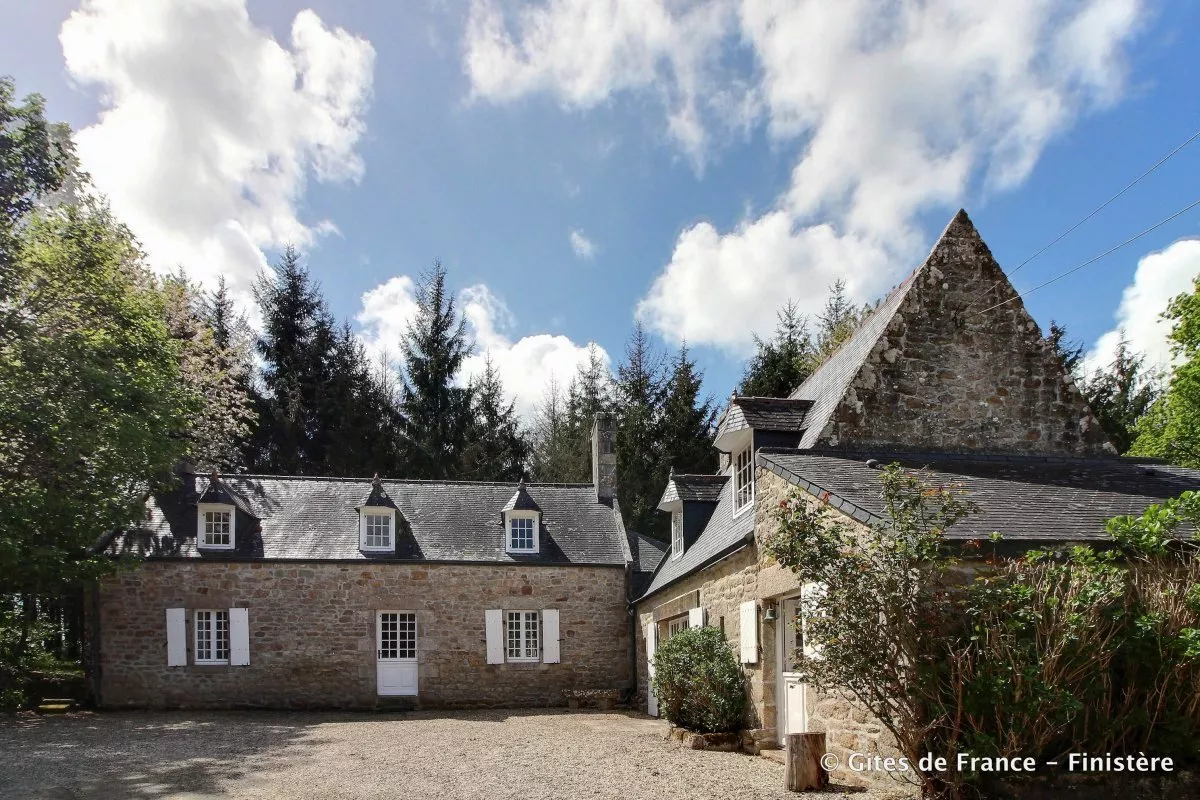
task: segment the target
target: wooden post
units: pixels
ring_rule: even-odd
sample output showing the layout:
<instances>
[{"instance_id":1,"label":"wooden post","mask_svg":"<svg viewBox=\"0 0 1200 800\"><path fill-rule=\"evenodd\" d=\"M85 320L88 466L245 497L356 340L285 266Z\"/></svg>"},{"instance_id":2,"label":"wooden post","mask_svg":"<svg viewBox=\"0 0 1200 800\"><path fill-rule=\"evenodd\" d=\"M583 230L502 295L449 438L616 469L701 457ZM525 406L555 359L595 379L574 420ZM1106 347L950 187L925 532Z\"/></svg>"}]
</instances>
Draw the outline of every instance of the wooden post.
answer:
<instances>
[{"instance_id":1,"label":"wooden post","mask_svg":"<svg viewBox=\"0 0 1200 800\"><path fill-rule=\"evenodd\" d=\"M786 737L786 789L795 792L824 788L829 782L828 773L821 764L821 758L826 752L825 746L826 742L825 732L789 734Z\"/></svg>"}]
</instances>

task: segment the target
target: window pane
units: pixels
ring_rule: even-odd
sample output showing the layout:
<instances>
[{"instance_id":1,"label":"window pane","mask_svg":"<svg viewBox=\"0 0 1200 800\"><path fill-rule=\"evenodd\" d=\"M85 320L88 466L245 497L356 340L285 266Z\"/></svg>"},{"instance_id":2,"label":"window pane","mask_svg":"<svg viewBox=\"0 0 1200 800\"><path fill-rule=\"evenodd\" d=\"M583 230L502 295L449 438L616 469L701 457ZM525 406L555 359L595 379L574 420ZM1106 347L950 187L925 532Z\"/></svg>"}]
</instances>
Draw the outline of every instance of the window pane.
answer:
<instances>
[{"instance_id":1,"label":"window pane","mask_svg":"<svg viewBox=\"0 0 1200 800\"><path fill-rule=\"evenodd\" d=\"M196 613L195 622L195 661L202 661L212 660L213 656L211 647L212 613L201 611Z\"/></svg>"},{"instance_id":2,"label":"window pane","mask_svg":"<svg viewBox=\"0 0 1200 800\"><path fill-rule=\"evenodd\" d=\"M525 615L525 657L536 659L539 655L538 640L539 636L538 623L538 612L530 612Z\"/></svg>"},{"instance_id":3,"label":"window pane","mask_svg":"<svg viewBox=\"0 0 1200 800\"><path fill-rule=\"evenodd\" d=\"M674 512L672 515L672 553L675 557L681 555L683 551L683 535L682 516L681 512Z\"/></svg>"},{"instance_id":4,"label":"window pane","mask_svg":"<svg viewBox=\"0 0 1200 800\"><path fill-rule=\"evenodd\" d=\"M391 528L392 516L386 515L367 515L364 522L365 526L365 547L391 548Z\"/></svg>"},{"instance_id":5,"label":"window pane","mask_svg":"<svg viewBox=\"0 0 1200 800\"><path fill-rule=\"evenodd\" d=\"M507 656L511 659L518 659L522 657L522 631L521 616L520 612L509 612L507 615Z\"/></svg>"},{"instance_id":6,"label":"window pane","mask_svg":"<svg viewBox=\"0 0 1200 800\"><path fill-rule=\"evenodd\" d=\"M534 526L535 520L530 518L512 518L510 522L510 550L534 550L535 537Z\"/></svg>"},{"instance_id":7,"label":"window pane","mask_svg":"<svg viewBox=\"0 0 1200 800\"><path fill-rule=\"evenodd\" d=\"M204 511L204 544L213 546L230 545L231 512L227 511Z\"/></svg>"}]
</instances>

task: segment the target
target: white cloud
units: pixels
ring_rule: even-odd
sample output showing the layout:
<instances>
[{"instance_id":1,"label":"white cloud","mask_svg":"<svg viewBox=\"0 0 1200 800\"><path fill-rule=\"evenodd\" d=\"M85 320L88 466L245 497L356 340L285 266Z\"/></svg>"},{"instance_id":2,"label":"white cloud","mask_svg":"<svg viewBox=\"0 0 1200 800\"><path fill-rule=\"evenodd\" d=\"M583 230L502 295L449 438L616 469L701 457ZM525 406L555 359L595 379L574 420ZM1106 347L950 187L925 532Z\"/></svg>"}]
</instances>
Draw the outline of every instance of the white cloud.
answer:
<instances>
[{"instance_id":1,"label":"white cloud","mask_svg":"<svg viewBox=\"0 0 1200 800\"><path fill-rule=\"evenodd\" d=\"M475 2L465 38L465 65L475 95L500 103L543 92L574 108L592 108L628 92L657 91L668 100L665 128L698 163L717 135L763 123L775 146L796 150L790 184L771 208L723 233L705 221L681 231L671 259L638 308L643 319L667 337L744 351L754 334L771 330L775 311L790 297L807 313L818 311L833 276L843 277L856 300L871 300L915 265L924 244L917 215L935 208L950 213L979 181L992 190L1003 190L1024 181L1049 140L1066 129L1081 110L1116 99L1123 83L1123 49L1137 26L1142 0L1012 0L1001 4L966 0L840 0L710 0L685 6L665 0L599 3L554 0L521 12L510 27L489 1Z\"/></svg>"},{"instance_id":2,"label":"white cloud","mask_svg":"<svg viewBox=\"0 0 1200 800\"><path fill-rule=\"evenodd\" d=\"M574 229L569 232L569 240L573 250L578 257L589 260L595 257L596 247L593 241L589 240L580 230Z\"/></svg>"},{"instance_id":3,"label":"white cloud","mask_svg":"<svg viewBox=\"0 0 1200 800\"><path fill-rule=\"evenodd\" d=\"M483 372L486 358L490 357L520 418L527 422L531 420L551 381L555 380L564 387L588 359L588 345L578 345L565 336L542 333L512 339L509 333L515 325L515 318L502 300L485 285L479 284L465 288L458 296L459 308L476 343L476 354L465 360L460 377L463 383ZM410 319L416 314L415 283L409 276L397 276L363 294L362 309L356 318L362 328L360 336L375 360L385 353L395 362L399 354L398 343ZM598 348L601 359L610 364L612 360L602 348Z\"/></svg>"},{"instance_id":4,"label":"white cloud","mask_svg":"<svg viewBox=\"0 0 1200 800\"><path fill-rule=\"evenodd\" d=\"M288 48L251 22L243 0L88 0L63 23L60 39L69 75L81 85L98 87L104 108L97 122L75 134L82 165L145 246L155 267L169 272L182 264L194 278L210 285L220 273L226 275L234 292L247 299L252 278L264 263L262 250L291 242L303 247L336 228L330 220L303 221L298 212L310 174L320 181L359 180L365 168L355 149L364 129L363 119L371 92L374 51L368 42L339 28L329 29L313 11L303 10L293 20Z\"/></svg>"},{"instance_id":5,"label":"white cloud","mask_svg":"<svg viewBox=\"0 0 1200 800\"><path fill-rule=\"evenodd\" d=\"M1140 259L1132 283L1124 290L1121 302L1115 314L1115 327L1099 337L1084 359L1084 368L1089 374L1112 363L1122 329L1131 349L1147 356L1145 366L1165 370L1172 360L1169 338L1171 324L1160 316L1170 300L1179 294L1192 292L1194 278L1200 275L1200 239L1182 239L1159 251L1153 252Z\"/></svg>"}]
</instances>

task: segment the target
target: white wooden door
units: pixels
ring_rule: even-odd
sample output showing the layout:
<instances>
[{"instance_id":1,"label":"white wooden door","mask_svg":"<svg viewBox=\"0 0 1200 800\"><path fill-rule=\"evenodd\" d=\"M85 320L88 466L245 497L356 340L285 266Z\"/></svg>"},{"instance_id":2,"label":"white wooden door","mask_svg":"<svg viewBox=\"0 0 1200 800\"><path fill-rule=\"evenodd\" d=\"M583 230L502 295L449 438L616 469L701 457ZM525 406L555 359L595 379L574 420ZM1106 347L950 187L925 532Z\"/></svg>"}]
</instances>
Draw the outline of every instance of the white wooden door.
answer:
<instances>
[{"instance_id":1,"label":"white wooden door","mask_svg":"<svg viewBox=\"0 0 1200 800\"><path fill-rule=\"evenodd\" d=\"M378 611L377 616L377 693L382 696L393 696L416 695L418 682L416 614L412 612L392 611Z\"/></svg>"},{"instance_id":2,"label":"white wooden door","mask_svg":"<svg viewBox=\"0 0 1200 800\"><path fill-rule=\"evenodd\" d=\"M779 619L777 640L778 646L777 662L779 669L777 684L778 711L777 730L780 743L786 743L786 734L806 732L808 725L806 704L807 696L807 687L793 671L796 653L803 650L803 628L799 612L798 598L788 598L780 602L781 610Z\"/></svg>"},{"instance_id":3,"label":"white wooden door","mask_svg":"<svg viewBox=\"0 0 1200 800\"><path fill-rule=\"evenodd\" d=\"M647 659L647 713L652 716L658 716L657 700L652 687L655 674L654 661L656 650L657 627L656 623L652 622L645 627L645 636Z\"/></svg>"}]
</instances>

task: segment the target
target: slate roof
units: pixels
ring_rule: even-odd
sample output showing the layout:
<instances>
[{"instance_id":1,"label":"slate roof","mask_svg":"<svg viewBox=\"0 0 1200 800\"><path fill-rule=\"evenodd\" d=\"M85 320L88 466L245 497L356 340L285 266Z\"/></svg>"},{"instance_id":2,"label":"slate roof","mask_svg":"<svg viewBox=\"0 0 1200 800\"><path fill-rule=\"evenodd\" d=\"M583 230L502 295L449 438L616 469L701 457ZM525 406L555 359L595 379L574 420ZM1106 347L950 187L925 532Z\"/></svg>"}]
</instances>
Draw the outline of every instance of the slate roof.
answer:
<instances>
[{"instance_id":1,"label":"slate roof","mask_svg":"<svg viewBox=\"0 0 1200 800\"><path fill-rule=\"evenodd\" d=\"M629 533L629 540L630 548L633 561L633 568L634 572L652 573L659 565L669 546L666 542L638 533Z\"/></svg>"},{"instance_id":2,"label":"slate roof","mask_svg":"<svg viewBox=\"0 0 1200 800\"><path fill-rule=\"evenodd\" d=\"M647 590L642 596L647 596L660 590L729 552L748 543L747 536L753 532L755 514L752 506L737 516L733 517L732 494L732 482L727 480L721 486L716 508L703 531L679 559L664 557Z\"/></svg>"},{"instance_id":3,"label":"slate roof","mask_svg":"<svg viewBox=\"0 0 1200 800\"><path fill-rule=\"evenodd\" d=\"M806 429L806 416L813 402L806 399L759 397L745 397L733 396L719 426L729 420L731 413L736 414L739 410L746 427L762 430L786 432L798 432Z\"/></svg>"},{"instance_id":4,"label":"slate roof","mask_svg":"<svg viewBox=\"0 0 1200 800\"><path fill-rule=\"evenodd\" d=\"M196 499L208 489L208 476L194 476L194 489L183 488L154 499L148 504L148 518L140 528L118 537L113 549L157 557L219 559L312 560L416 560L515 563L590 564L624 566L629 553L622 525L612 507L597 501L594 486L587 484L528 484L527 491L543 511L539 554L515 555L505 553L505 533L499 512L514 494L513 483L382 481L382 486L399 511L396 554L361 553L356 509L371 492L370 479L349 479L238 475L221 477L221 481L240 498L249 515L238 514L235 551L199 552L196 548Z\"/></svg>"},{"instance_id":5,"label":"slate roof","mask_svg":"<svg viewBox=\"0 0 1200 800\"><path fill-rule=\"evenodd\" d=\"M681 474L672 473L658 507L661 508L664 503L676 500L687 502L696 502L715 503L719 501L721 488L729 479L727 475Z\"/></svg>"},{"instance_id":6,"label":"slate roof","mask_svg":"<svg viewBox=\"0 0 1200 800\"><path fill-rule=\"evenodd\" d=\"M807 400L812 404L806 415L805 433L798 447L810 448L816 445L850 384L865 362L897 312L922 265L912 273L880 303L878 307L862 320L851 336L802 383L789 397L794 400Z\"/></svg>"},{"instance_id":7,"label":"slate roof","mask_svg":"<svg viewBox=\"0 0 1200 800\"><path fill-rule=\"evenodd\" d=\"M541 511L539 506L529 493L523 479L518 485L517 490L501 510L504 511Z\"/></svg>"},{"instance_id":8,"label":"slate roof","mask_svg":"<svg viewBox=\"0 0 1200 800\"><path fill-rule=\"evenodd\" d=\"M820 498L828 491L830 503L863 522L883 522L881 471L866 464L872 458L882 465L897 462L910 469L929 468L932 481L961 484L981 510L947 531L952 538L982 538L997 530L1007 539L1036 542L1106 540L1105 522L1116 515L1139 514L1150 505L1200 487L1200 470L1125 459L965 455L791 450L762 448L756 462Z\"/></svg>"}]
</instances>

